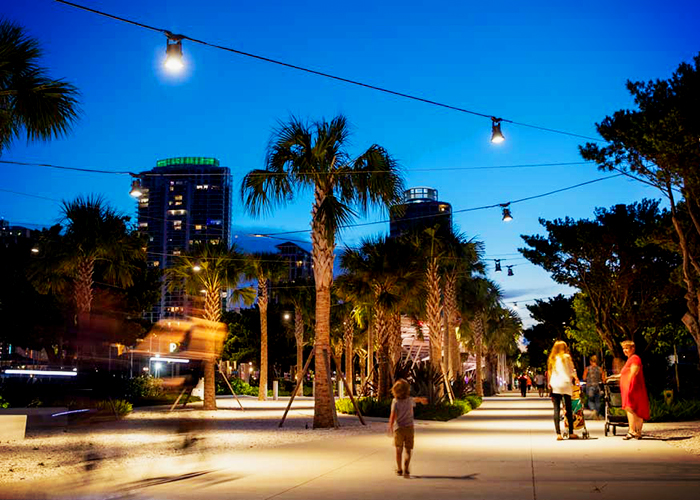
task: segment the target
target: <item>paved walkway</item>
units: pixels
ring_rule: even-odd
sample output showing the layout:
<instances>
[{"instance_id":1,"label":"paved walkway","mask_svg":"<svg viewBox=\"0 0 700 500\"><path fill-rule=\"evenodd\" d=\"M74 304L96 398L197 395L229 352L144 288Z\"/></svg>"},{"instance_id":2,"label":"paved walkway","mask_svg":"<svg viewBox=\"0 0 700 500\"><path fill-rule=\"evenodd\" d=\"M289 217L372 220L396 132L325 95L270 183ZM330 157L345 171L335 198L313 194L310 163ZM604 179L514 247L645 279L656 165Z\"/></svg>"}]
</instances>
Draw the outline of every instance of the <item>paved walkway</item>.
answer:
<instances>
[{"instance_id":1,"label":"paved walkway","mask_svg":"<svg viewBox=\"0 0 700 500\"><path fill-rule=\"evenodd\" d=\"M355 499L524 499L547 500L610 499L661 499L665 500L698 498L700 487L700 458L659 440L650 439L623 441L620 437L603 437L603 421L587 421L591 440L556 441L551 420L551 401L531 396L524 398L510 394L485 400L481 408L448 423L419 422L416 431L416 447L410 480L395 476L392 442L386 435L373 434L344 439L333 438L271 449L242 451L228 455L206 456L189 455L186 459L167 460L134 470L97 472L68 484L34 484L13 492L12 498L37 498L224 499L336 500Z\"/></svg>"}]
</instances>

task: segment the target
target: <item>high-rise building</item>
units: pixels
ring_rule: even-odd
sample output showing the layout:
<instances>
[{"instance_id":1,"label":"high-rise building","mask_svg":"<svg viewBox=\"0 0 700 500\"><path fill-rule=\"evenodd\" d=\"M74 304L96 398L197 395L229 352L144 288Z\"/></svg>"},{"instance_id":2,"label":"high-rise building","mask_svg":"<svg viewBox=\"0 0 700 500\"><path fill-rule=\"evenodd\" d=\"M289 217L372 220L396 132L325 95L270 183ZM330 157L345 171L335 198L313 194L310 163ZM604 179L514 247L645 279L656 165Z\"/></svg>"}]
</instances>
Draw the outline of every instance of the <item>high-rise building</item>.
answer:
<instances>
[{"instance_id":1,"label":"high-rise building","mask_svg":"<svg viewBox=\"0 0 700 500\"><path fill-rule=\"evenodd\" d=\"M287 241L276 246L280 253L281 257L288 261L289 269L289 274L286 281L293 282L300 279L305 280L313 277L312 264L312 257L311 253L292 242Z\"/></svg>"},{"instance_id":2,"label":"high-rise building","mask_svg":"<svg viewBox=\"0 0 700 500\"><path fill-rule=\"evenodd\" d=\"M207 242L230 246L231 204L232 188L229 168L221 167L218 159L202 157L176 157L157 161L155 169L139 173L143 195L138 199L138 223L141 232L148 235L148 261L151 266L167 269L178 255L189 250L192 245ZM185 294L180 291L170 291L163 285L160 302L147 318L154 321L164 318L186 314L187 303Z\"/></svg>"},{"instance_id":3,"label":"high-rise building","mask_svg":"<svg viewBox=\"0 0 700 500\"><path fill-rule=\"evenodd\" d=\"M390 237L397 237L407 233L438 225L438 232L453 232L451 204L438 200L438 190L427 187L415 187L404 191L403 204L391 208L390 215Z\"/></svg>"}]
</instances>

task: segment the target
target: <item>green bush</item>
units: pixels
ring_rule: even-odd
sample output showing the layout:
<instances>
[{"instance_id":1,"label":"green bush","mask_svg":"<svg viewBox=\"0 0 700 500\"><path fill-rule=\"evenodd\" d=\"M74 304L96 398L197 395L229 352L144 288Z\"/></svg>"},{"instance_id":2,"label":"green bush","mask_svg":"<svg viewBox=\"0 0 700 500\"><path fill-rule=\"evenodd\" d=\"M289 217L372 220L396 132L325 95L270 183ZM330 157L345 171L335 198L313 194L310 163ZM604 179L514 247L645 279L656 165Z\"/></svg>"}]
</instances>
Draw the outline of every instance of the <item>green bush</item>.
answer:
<instances>
[{"instance_id":1,"label":"green bush","mask_svg":"<svg viewBox=\"0 0 700 500\"><path fill-rule=\"evenodd\" d=\"M108 401L102 400L104 401L98 401L96 405L97 410L102 413L111 414L116 414L117 418L121 418L132 412L133 408L132 404L127 401L123 400L116 400Z\"/></svg>"},{"instance_id":2,"label":"green bush","mask_svg":"<svg viewBox=\"0 0 700 500\"><path fill-rule=\"evenodd\" d=\"M2 398L2 396L0 396L0 408L7 408L9 407L9 403Z\"/></svg>"},{"instance_id":3,"label":"green bush","mask_svg":"<svg viewBox=\"0 0 700 500\"><path fill-rule=\"evenodd\" d=\"M238 377L233 377L228 380L236 395L245 395L258 396L258 387L253 387ZM217 377L216 384L216 393L219 395L229 395L230 391L228 387L221 377Z\"/></svg>"},{"instance_id":4,"label":"green bush","mask_svg":"<svg viewBox=\"0 0 700 500\"><path fill-rule=\"evenodd\" d=\"M447 421L467 413L473 409L471 402L466 399L460 399L451 404L449 403L441 403L434 405L417 404L414 410L414 418L421 420L428 420ZM375 398L368 397L364 398L355 398L362 414L366 416L387 418L390 416L391 404L391 399L384 400L380 401ZM350 414L355 414L355 408L349 398L344 398L336 401L336 409L339 413ZM481 398L471 398L477 400L477 406L481 403Z\"/></svg>"},{"instance_id":5,"label":"green bush","mask_svg":"<svg viewBox=\"0 0 700 500\"><path fill-rule=\"evenodd\" d=\"M127 385L126 396L128 400L133 403L137 403L141 400L156 400L161 399L164 395L164 391L162 385L162 379L156 378L150 375L143 375L132 378Z\"/></svg>"},{"instance_id":6,"label":"green bush","mask_svg":"<svg viewBox=\"0 0 700 500\"><path fill-rule=\"evenodd\" d=\"M467 401L472 409L476 409L476 408L480 407L483 401L481 397L475 394L472 394L468 395L464 398L463 399Z\"/></svg>"},{"instance_id":7,"label":"green bush","mask_svg":"<svg viewBox=\"0 0 700 500\"><path fill-rule=\"evenodd\" d=\"M700 419L700 400L671 400L669 405L663 398L650 398L650 422L678 421L695 420Z\"/></svg>"}]
</instances>

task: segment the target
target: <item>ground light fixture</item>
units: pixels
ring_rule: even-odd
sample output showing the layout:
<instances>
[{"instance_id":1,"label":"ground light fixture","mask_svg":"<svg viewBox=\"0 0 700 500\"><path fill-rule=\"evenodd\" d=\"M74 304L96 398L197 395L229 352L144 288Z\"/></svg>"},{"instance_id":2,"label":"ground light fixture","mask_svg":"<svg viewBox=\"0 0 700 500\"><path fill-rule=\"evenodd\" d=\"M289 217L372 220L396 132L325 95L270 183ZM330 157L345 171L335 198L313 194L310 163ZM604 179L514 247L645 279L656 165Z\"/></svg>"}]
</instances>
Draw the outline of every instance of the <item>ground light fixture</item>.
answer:
<instances>
[{"instance_id":1,"label":"ground light fixture","mask_svg":"<svg viewBox=\"0 0 700 500\"><path fill-rule=\"evenodd\" d=\"M165 68L171 72L176 73L182 70L184 66L183 60L182 43L183 35L175 35L168 31L164 31L167 37L166 56L164 63Z\"/></svg>"},{"instance_id":2,"label":"ground light fixture","mask_svg":"<svg viewBox=\"0 0 700 500\"><path fill-rule=\"evenodd\" d=\"M501 130L501 123L502 119L494 117L492 117L492 131L491 142L495 144L499 144L505 141L505 138Z\"/></svg>"},{"instance_id":3,"label":"ground light fixture","mask_svg":"<svg viewBox=\"0 0 700 500\"><path fill-rule=\"evenodd\" d=\"M35 246L31 248L31 253L36 254L38 254L40 251L38 247L36 246Z\"/></svg>"},{"instance_id":4,"label":"ground light fixture","mask_svg":"<svg viewBox=\"0 0 700 500\"><path fill-rule=\"evenodd\" d=\"M74 371L66 371L44 370L20 369L7 369L3 371L5 374L16 375L43 376L57 376L76 377L78 372Z\"/></svg>"},{"instance_id":5,"label":"ground light fixture","mask_svg":"<svg viewBox=\"0 0 700 500\"><path fill-rule=\"evenodd\" d=\"M502 211L502 221L507 222L509 222L513 220L513 218L511 212L509 208L509 203L507 204L503 204L501 205Z\"/></svg>"},{"instance_id":6,"label":"ground light fixture","mask_svg":"<svg viewBox=\"0 0 700 500\"><path fill-rule=\"evenodd\" d=\"M198 272L201 271L202 268L199 262L195 262L193 266L192 265L192 269L194 272Z\"/></svg>"}]
</instances>

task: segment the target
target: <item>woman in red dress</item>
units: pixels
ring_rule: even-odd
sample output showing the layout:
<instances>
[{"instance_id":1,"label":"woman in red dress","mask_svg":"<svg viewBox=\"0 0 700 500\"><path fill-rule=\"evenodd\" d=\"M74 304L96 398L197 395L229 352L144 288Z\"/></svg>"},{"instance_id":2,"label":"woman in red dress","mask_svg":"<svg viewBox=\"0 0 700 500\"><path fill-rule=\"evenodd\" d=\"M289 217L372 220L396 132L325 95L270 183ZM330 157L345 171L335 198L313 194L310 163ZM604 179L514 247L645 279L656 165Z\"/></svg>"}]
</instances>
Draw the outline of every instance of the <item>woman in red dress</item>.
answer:
<instances>
[{"instance_id":1,"label":"woman in red dress","mask_svg":"<svg viewBox=\"0 0 700 500\"><path fill-rule=\"evenodd\" d=\"M644 420L649 420L649 402L644 379L641 360L639 356L635 354L635 344L631 341L625 341L621 343L623 350L628 359L620 374L620 388L622 400L622 407L627 413L629 425L629 431L623 439L628 440L634 438L638 440L642 438L642 427Z\"/></svg>"}]
</instances>

